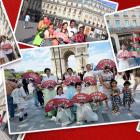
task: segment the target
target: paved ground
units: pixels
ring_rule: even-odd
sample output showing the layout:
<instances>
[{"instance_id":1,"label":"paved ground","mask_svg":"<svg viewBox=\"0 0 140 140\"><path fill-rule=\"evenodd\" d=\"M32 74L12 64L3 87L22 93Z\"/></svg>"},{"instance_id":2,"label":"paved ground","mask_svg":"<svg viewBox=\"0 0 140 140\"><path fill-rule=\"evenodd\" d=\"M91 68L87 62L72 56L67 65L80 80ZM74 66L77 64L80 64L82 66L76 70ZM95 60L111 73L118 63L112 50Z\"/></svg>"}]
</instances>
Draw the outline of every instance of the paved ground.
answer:
<instances>
[{"instance_id":1,"label":"paved ground","mask_svg":"<svg viewBox=\"0 0 140 140\"><path fill-rule=\"evenodd\" d=\"M31 94L27 101L26 108L28 108L28 116L23 122L19 122L17 116L14 121L10 121L10 124L11 132L19 132L28 131L39 130L46 129L61 128L61 126L57 124L53 121L52 122L49 118L45 117L44 113L44 109L43 108L34 106L34 100L32 96ZM90 123L88 123L88 125L97 124L105 123L116 122L130 120L136 120L140 119L140 95L140 91L135 92L137 93L135 97L134 97L136 102L132 105L132 112L128 112L127 110L121 109L121 114L117 116L116 115L112 115L111 110L111 104L110 107L110 111L106 113L103 112L103 106L100 106L97 112L99 119L99 121L95 123L96 122ZM71 126L75 126L77 125L76 122L75 122L70 125L67 127ZM86 125L87 125L87 123L83 124Z\"/></svg>"},{"instance_id":2,"label":"paved ground","mask_svg":"<svg viewBox=\"0 0 140 140\"><path fill-rule=\"evenodd\" d=\"M24 29L24 21L20 20L19 21L17 25L17 28L15 34L18 41L32 45L32 42L35 36L37 29L36 31L37 27L37 23L33 22L29 22L28 28ZM87 38L87 42L95 41L91 38L89 37L87 37ZM50 46L50 42L46 42L48 43L45 45Z\"/></svg>"}]
</instances>

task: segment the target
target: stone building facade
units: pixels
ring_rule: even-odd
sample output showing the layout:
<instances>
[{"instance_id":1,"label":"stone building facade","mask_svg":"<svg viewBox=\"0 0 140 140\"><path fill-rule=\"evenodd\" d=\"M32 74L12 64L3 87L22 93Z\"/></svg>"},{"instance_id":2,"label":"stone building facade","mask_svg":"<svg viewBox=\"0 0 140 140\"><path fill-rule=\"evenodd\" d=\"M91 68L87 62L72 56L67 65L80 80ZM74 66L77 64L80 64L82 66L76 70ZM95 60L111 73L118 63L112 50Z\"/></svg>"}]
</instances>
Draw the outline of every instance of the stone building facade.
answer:
<instances>
[{"instance_id":1,"label":"stone building facade","mask_svg":"<svg viewBox=\"0 0 140 140\"><path fill-rule=\"evenodd\" d=\"M121 45L121 41L125 39L129 39L133 41L135 42L133 43L139 43L139 41L135 41L140 37L140 8L139 7L132 10L122 11L114 14L108 15L106 17L106 22L111 36L112 42L116 53L119 49L120 51Z\"/></svg>"}]
</instances>

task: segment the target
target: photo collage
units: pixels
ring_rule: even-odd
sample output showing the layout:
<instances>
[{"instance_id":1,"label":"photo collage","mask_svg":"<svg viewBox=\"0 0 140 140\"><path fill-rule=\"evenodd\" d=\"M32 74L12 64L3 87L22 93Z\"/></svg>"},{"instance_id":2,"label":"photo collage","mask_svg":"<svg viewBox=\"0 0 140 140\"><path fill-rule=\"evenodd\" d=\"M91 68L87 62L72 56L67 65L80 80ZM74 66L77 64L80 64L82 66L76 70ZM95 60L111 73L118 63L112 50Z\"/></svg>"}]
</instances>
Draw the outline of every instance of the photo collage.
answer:
<instances>
[{"instance_id":1,"label":"photo collage","mask_svg":"<svg viewBox=\"0 0 140 140\"><path fill-rule=\"evenodd\" d=\"M118 11L119 3L106 0L21 0L21 3L14 30L12 28L2 1L0 3L0 66L0 136L5 140L23 140L26 133L59 130L64 129L77 128L93 126L108 125L131 122L138 122L140 119L140 46L140 6ZM30 46L21 50L20 45ZM140 124L136 129L140 132Z\"/></svg>"}]
</instances>

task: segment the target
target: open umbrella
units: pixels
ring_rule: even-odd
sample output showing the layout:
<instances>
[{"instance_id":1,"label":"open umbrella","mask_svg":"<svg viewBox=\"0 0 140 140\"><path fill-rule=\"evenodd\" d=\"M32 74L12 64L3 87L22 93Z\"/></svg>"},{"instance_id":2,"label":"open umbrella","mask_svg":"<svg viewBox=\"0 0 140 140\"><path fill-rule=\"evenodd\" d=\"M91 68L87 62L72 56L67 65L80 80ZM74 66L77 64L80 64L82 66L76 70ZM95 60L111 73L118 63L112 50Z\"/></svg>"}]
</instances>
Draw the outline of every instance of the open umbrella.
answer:
<instances>
[{"instance_id":1,"label":"open umbrella","mask_svg":"<svg viewBox=\"0 0 140 140\"><path fill-rule=\"evenodd\" d=\"M88 76L84 78L84 82L87 83L89 83L91 85L96 85L97 83L96 79L92 76Z\"/></svg>"},{"instance_id":2,"label":"open umbrella","mask_svg":"<svg viewBox=\"0 0 140 140\"><path fill-rule=\"evenodd\" d=\"M2 49L8 49L6 50L11 49L13 48L11 44L9 43L5 43L7 44L2 45Z\"/></svg>"},{"instance_id":3,"label":"open umbrella","mask_svg":"<svg viewBox=\"0 0 140 140\"><path fill-rule=\"evenodd\" d=\"M45 111L48 112L53 110L57 108L57 100L59 99L52 99L46 104L45 109Z\"/></svg>"},{"instance_id":4,"label":"open umbrella","mask_svg":"<svg viewBox=\"0 0 140 140\"><path fill-rule=\"evenodd\" d=\"M96 68L98 70L103 70L105 66L109 66L111 68L115 68L116 66L114 61L109 59L105 59L101 60L97 65Z\"/></svg>"},{"instance_id":5,"label":"open umbrella","mask_svg":"<svg viewBox=\"0 0 140 140\"><path fill-rule=\"evenodd\" d=\"M67 78L63 81L63 84L67 86L72 84L81 83L81 79L77 76L71 76Z\"/></svg>"},{"instance_id":6,"label":"open umbrella","mask_svg":"<svg viewBox=\"0 0 140 140\"><path fill-rule=\"evenodd\" d=\"M94 102L98 102L103 101L107 99L107 97L104 93L100 92L96 92L92 93L89 95L92 101L93 100Z\"/></svg>"},{"instance_id":7,"label":"open umbrella","mask_svg":"<svg viewBox=\"0 0 140 140\"><path fill-rule=\"evenodd\" d=\"M35 83L40 84L41 82L41 78L39 74L34 72L27 72L23 74L23 78L28 79L33 79Z\"/></svg>"},{"instance_id":8,"label":"open umbrella","mask_svg":"<svg viewBox=\"0 0 140 140\"><path fill-rule=\"evenodd\" d=\"M90 96L84 93L80 93L76 94L72 99L72 102L75 103L86 103L90 101L91 101L91 100Z\"/></svg>"},{"instance_id":9,"label":"open umbrella","mask_svg":"<svg viewBox=\"0 0 140 140\"><path fill-rule=\"evenodd\" d=\"M46 89L52 88L56 88L54 87L58 84L53 80L46 80L48 81L44 81L41 85L42 88L48 88Z\"/></svg>"}]
</instances>

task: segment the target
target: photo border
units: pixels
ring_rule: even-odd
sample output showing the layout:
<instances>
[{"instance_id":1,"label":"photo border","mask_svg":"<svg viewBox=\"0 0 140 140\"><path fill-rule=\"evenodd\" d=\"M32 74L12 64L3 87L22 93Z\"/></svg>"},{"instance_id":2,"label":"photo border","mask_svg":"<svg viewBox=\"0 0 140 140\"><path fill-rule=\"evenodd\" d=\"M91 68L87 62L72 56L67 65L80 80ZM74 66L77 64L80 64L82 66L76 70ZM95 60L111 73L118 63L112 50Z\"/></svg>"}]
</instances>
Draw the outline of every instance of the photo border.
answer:
<instances>
[{"instance_id":1,"label":"photo border","mask_svg":"<svg viewBox=\"0 0 140 140\"><path fill-rule=\"evenodd\" d=\"M136 129L137 132L140 132L140 122L139 122Z\"/></svg>"},{"instance_id":2,"label":"photo border","mask_svg":"<svg viewBox=\"0 0 140 140\"><path fill-rule=\"evenodd\" d=\"M9 118L9 114L7 113L8 122L9 130L9 134L16 134L31 133L39 132L43 132L47 131L46 132L58 130L70 129L81 128L86 127L84 128L88 127L101 126L115 124L129 123L132 122L139 122L140 120L140 119L129 120L123 121L114 122L110 122L95 124L84 125L78 126L71 126L65 127L53 128L49 129L35 130L31 130L19 132L11 132L11 130ZM6 102L6 111L8 111L8 106L6 96L7 96L6 93L6 88L5 79L6 81L4 73L4 68L2 68L3 77L4 81L4 90ZM33 49L33 50L36 49L45 49L45 48L47 49L46 47L39 47L35 48L27 48L20 50L24 52L25 51L31 50L30 51ZM98 42L82 43L83 44L87 44L98 43L102 42L96 41ZM72 45L67 45L70 46L75 46L80 44L74 44ZM104 42L110 42L110 40L104 40L106 41L101 41ZM48 47L49 50L50 49L54 47L52 47ZM60 47L62 46L58 46L56 47Z\"/></svg>"},{"instance_id":3,"label":"photo border","mask_svg":"<svg viewBox=\"0 0 140 140\"><path fill-rule=\"evenodd\" d=\"M15 60L8 62L4 64L0 65L0 69L1 68L8 65L18 61L21 60L23 59L21 58L23 58L21 53L20 48L17 42L13 29L11 25L11 22L10 21L7 13L2 0L0 0L1 7L3 11L5 17L8 23L8 27L9 26L13 36L15 44L17 48L20 55L20 57Z\"/></svg>"},{"instance_id":4,"label":"photo border","mask_svg":"<svg viewBox=\"0 0 140 140\"><path fill-rule=\"evenodd\" d=\"M21 11L22 10L23 2L26 0L21 0L20 8L19 9L18 14L15 25L14 29L13 33L14 31L14 33L16 37L16 32L19 20ZM72 44L65 44L53 46L53 47L59 46L75 45L79 45L83 43L90 43L95 42L106 41L110 39L108 38L107 40L92 41L90 42L74 43ZM17 40L18 43L24 45L26 45L33 48L41 48L32 44L28 44ZM116 4L116 8L114 12L116 12L118 10L119 4L119 3L114 1L108 0L103 0L105 1ZM109 13L107 13L103 15L103 19L104 21L104 16L107 14ZM43 46L46 47L52 47L52 46ZM107 36L109 37L109 35Z\"/></svg>"},{"instance_id":5,"label":"photo border","mask_svg":"<svg viewBox=\"0 0 140 140\"><path fill-rule=\"evenodd\" d=\"M109 13L104 15L104 20L106 25L109 38L109 39L111 43L111 47L113 52L113 56L114 56L117 69L118 72L124 72L129 70L133 70L139 68L140 68L140 65L138 66L128 68L123 70L119 70L119 69L116 56L115 55L112 42L111 39L111 37L107 22L106 17L107 16L108 16L120 13L131 10L138 8L140 8L140 6L136 6L122 10L121 10L115 12Z\"/></svg>"}]
</instances>

